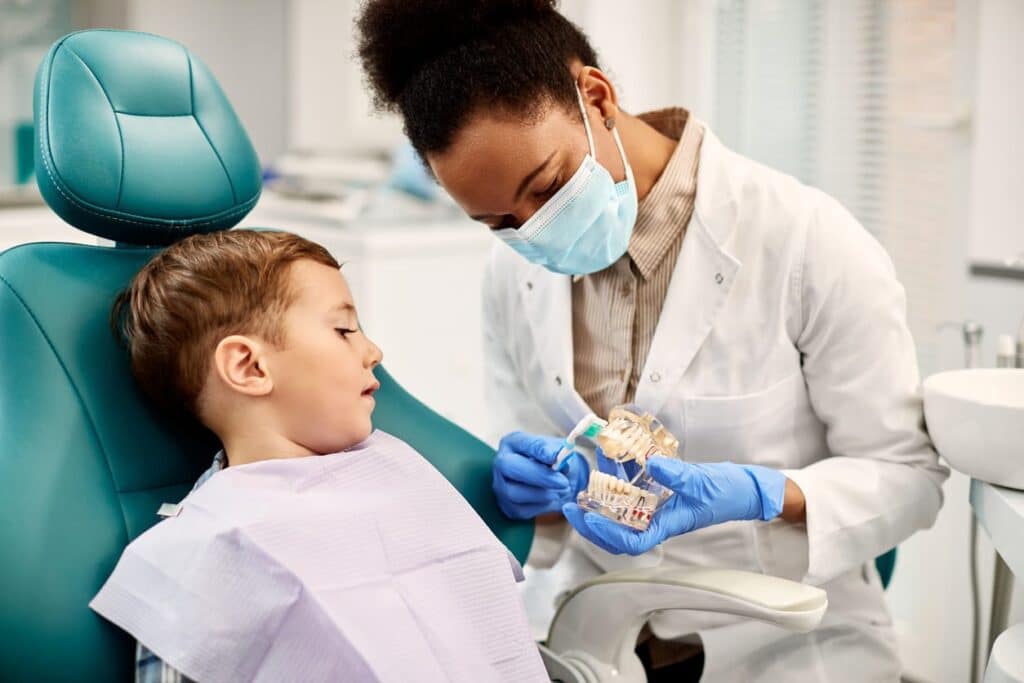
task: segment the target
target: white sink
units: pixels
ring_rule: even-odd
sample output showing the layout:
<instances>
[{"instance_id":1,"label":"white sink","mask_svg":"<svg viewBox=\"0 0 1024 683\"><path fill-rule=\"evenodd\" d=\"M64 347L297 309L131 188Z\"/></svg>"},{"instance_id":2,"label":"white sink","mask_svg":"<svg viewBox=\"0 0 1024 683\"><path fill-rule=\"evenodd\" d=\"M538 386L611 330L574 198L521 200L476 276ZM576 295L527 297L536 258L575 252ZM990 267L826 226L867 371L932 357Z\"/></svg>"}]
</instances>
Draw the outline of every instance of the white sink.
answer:
<instances>
[{"instance_id":1,"label":"white sink","mask_svg":"<svg viewBox=\"0 0 1024 683\"><path fill-rule=\"evenodd\" d=\"M977 479L1001 486L1024 490L1024 369L971 369L938 373L927 378L923 384L924 408L928 429L937 450L955 469Z\"/></svg>"}]
</instances>

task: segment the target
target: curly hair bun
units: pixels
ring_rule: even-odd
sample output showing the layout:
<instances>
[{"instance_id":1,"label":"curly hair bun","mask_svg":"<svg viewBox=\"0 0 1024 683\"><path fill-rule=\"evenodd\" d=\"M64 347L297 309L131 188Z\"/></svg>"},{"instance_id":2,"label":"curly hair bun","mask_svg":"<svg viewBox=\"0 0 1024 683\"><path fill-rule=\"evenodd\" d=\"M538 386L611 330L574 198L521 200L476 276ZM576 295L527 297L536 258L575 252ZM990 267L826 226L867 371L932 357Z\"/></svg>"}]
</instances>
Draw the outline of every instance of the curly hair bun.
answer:
<instances>
[{"instance_id":1,"label":"curly hair bun","mask_svg":"<svg viewBox=\"0 0 1024 683\"><path fill-rule=\"evenodd\" d=\"M576 92L569 68L574 60L597 67L595 53L580 30L557 11L555 0L366 0L355 23L358 34L358 50L377 108L402 114L407 135L421 155L445 149L472 112L481 107L496 108L525 117L538 112L541 103L556 102L573 111L576 106Z\"/></svg>"},{"instance_id":2,"label":"curly hair bun","mask_svg":"<svg viewBox=\"0 0 1024 683\"><path fill-rule=\"evenodd\" d=\"M424 66L444 54L482 39L492 38L504 28L518 21L540 18L547 14L557 14L555 0L373 0L364 4L356 23L359 36L358 51L371 85L376 94L377 106L394 111L401 94L412 77Z\"/></svg>"}]
</instances>

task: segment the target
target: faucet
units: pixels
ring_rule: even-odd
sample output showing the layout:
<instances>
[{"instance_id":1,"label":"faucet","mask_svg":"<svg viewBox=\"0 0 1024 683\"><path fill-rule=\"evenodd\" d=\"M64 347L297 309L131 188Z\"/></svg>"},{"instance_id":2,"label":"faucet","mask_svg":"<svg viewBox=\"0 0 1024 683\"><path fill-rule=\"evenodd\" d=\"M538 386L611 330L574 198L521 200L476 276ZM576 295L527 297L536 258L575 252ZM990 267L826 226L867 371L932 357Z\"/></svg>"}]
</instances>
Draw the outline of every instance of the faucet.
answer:
<instances>
[{"instance_id":1,"label":"faucet","mask_svg":"<svg viewBox=\"0 0 1024 683\"><path fill-rule=\"evenodd\" d=\"M985 329L978 323L969 319L962 322L946 321L939 324L935 329L940 330L950 327L954 327L961 330L963 338L965 354L964 366L969 369L981 366L981 340ZM1018 341L1017 349L1018 355L1024 348L1024 343ZM1021 327L1024 329L1024 322Z\"/></svg>"}]
</instances>

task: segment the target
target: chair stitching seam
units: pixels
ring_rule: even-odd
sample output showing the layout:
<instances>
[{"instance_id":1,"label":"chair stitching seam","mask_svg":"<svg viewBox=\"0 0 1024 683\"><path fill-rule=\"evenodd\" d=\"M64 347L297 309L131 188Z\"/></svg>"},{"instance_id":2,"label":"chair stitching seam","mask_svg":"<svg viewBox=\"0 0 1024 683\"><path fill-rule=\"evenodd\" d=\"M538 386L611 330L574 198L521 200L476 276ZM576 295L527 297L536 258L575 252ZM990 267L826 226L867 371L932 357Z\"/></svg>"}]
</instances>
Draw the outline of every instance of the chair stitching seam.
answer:
<instances>
[{"instance_id":1,"label":"chair stitching seam","mask_svg":"<svg viewBox=\"0 0 1024 683\"><path fill-rule=\"evenodd\" d=\"M130 494L153 491L161 489L172 488L182 486L190 486L195 484L195 481L185 481L183 482L177 482L155 486L146 486L128 489L117 489L118 494Z\"/></svg>"},{"instance_id":2,"label":"chair stitching seam","mask_svg":"<svg viewBox=\"0 0 1024 683\"><path fill-rule=\"evenodd\" d=\"M231 176L219 151L213 143L199 118L196 114L195 103L194 82L193 69L191 56L186 50L186 58L188 62L189 70L189 77L190 97L192 117L195 121L211 149L217 158L225 174L231 190L233 202L237 202L237 196Z\"/></svg>"},{"instance_id":3,"label":"chair stitching seam","mask_svg":"<svg viewBox=\"0 0 1024 683\"><path fill-rule=\"evenodd\" d=\"M80 55L70 47L65 46L66 50L79 61L96 82L107 100L113 114L116 126L118 130L120 143L120 160L119 179L117 196L115 204L115 208L119 208L123 189L125 154L124 134L116 109L108 92L96 74Z\"/></svg>"},{"instance_id":4,"label":"chair stitching seam","mask_svg":"<svg viewBox=\"0 0 1024 683\"><path fill-rule=\"evenodd\" d=\"M67 381L73 391L107 467L112 487L117 495L118 504L122 515L123 528L126 539L128 536L128 525L126 512L117 487L117 482L107 453L95 424L93 417L85 403L77 386L71 377L67 367L49 336L43 328L36 316L20 294L4 276L0 273L0 282L3 282L20 304L35 324L38 331L46 342L65 375Z\"/></svg>"},{"instance_id":5,"label":"chair stitching seam","mask_svg":"<svg viewBox=\"0 0 1024 683\"><path fill-rule=\"evenodd\" d=\"M165 114L143 113L133 112L114 109L115 113L142 118L190 118L192 117L191 113L177 114Z\"/></svg>"}]
</instances>

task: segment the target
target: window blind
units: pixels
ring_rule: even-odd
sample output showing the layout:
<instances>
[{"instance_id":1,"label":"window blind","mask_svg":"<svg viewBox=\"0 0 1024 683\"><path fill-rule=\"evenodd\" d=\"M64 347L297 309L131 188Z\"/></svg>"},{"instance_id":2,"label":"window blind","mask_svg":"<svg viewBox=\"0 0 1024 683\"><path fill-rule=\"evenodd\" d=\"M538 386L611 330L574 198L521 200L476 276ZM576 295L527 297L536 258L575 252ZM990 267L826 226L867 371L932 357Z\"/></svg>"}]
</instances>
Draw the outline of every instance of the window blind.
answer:
<instances>
[{"instance_id":1,"label":"window blind","mask_svg":"<svg viewBox=\"0 0 1024 683\"><path fill-rule=\"evenodd\" d=\"M965 130L955 113L955 0L719 0L715 7L714 88L712 124L725 143L740 152L824 190L844 204L888 249L907 292L909 324L917 342L919 363L926 374L937 369L937 323L956 316L960 306L953 296L959 275L957 250L961 245L956 218L966 198L965 188L957 187L957 149Z\"/></svg>"}]
</instances>

